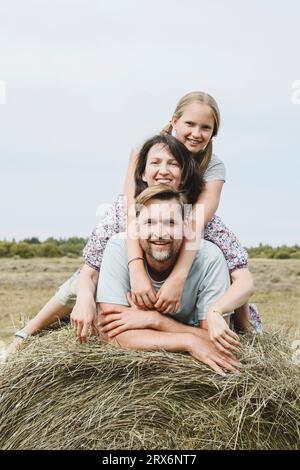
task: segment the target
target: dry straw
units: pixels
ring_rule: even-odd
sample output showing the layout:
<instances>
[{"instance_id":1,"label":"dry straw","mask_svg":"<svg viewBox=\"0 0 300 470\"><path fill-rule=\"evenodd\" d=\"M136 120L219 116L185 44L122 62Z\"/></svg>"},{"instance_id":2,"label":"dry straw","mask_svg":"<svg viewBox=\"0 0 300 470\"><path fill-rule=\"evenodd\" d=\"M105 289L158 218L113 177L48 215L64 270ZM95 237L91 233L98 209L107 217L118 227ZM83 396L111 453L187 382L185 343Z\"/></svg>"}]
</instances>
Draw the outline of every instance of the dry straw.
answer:
<instances>
[{"instance_id":1,"label":"dry straw","mask_svg":"<svg viewBox=\"0 0 300 470\"><path fill-rule=\"evenodd\" d=\"M151 353L123 350L100 343L97 339L91 340L89 344L81 346L75 343L72 331L67 327L26 342L22 351L14 356L1 370L0 421L0 449L7 449L183 449L300 449L300 433L299 413L300 395L299 366L292 362L290 347L278 333L269 333L261 337L249 335L243 338L242 371L239 375L229 375L225 378L216 375L209 369L186 354L158 352Z\"/></svg>"}]
</instances>

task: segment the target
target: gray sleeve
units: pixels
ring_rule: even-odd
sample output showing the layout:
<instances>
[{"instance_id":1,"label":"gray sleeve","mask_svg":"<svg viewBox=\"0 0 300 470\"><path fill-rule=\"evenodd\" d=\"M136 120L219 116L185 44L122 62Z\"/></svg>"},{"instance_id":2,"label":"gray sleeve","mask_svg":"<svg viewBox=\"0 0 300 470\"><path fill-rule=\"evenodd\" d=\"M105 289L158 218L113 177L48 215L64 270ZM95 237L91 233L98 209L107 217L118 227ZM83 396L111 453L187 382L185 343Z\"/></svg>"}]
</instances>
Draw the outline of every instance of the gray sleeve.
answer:
<instances>
[{"instance_id":1,"label":"gray sleeve","mask_svg":"<svg viewBox=\"0 0 300 470\"><path fill-rule=\"evenodd\" d=\"M205 275L198 292L196 308L199 321L204 319L208 308L218 300L230 286L230 278L228 268L224 256L216 246L217 250L209 263L208 263Z\"/></svg>"},{"instance_id":2,"label":"gray sleeve","mask_svg":"<svg viewBox=\"0 0 300 470\"><path fill-rule=\"evenodd\" d=\"M130 281L127 260L127 252L125 240L120 238L120 235L117 236L110 239L106 246L102 261L96 296L96 302L110 303L129 306L126 295L130 290Z\"/></svg>"},{"instance_id":3,"label":"gray sleeve","mask_svg":"<svg viewBox=\"0 0 300 470\"><path fill-rule=\"evenodd\" d=\"M224 163L214 154L213 154L206 170L203 177L204 181L208 182L209 181L221 180L225 182L226 180L226 171Z\"/></svg>"}]
</instances>

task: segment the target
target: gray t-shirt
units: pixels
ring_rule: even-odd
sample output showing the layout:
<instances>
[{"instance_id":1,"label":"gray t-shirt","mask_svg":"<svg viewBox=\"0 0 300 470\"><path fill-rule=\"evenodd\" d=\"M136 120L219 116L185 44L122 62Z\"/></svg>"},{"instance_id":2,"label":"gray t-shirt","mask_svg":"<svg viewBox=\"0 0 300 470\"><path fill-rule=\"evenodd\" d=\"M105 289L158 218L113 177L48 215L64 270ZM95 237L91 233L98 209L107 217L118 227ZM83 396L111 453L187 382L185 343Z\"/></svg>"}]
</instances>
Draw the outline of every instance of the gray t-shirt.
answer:
<instances>
[{"instance_id":1,"label":"gray t-shirt","mask_svg":"<svg viewBox=\"0 0 300 470\"><path fill-rule=\"evenodd\" d=\"M209 241L203 240L201 246L196 255L184 287L179 310L171 318L186 324L198 326L199 321L204 319L209 306L216 302L228 288L230 285L230 278L226 262L222 253L218 247ZM107 244L103 257L97 290L96 301L99 302L129 306L126 295L130 290L130 282L125 234L119 233L111 238ZM158 282L152 280L153 287L157 290L161 287L164 281Z\"/></svg>"},{"instance_id":2,"label":"gray t-shirt","mask_svg":"<svg viewBox=\"0 0 300 470\"><path fill-rule=\"evenodd\" d=\"M214 154L212 154L212 156L207 168L203 176L204 181L210 181L221 180L225 182L225 180L226 172L224 163Z\"/></svg>"}]
</instances>

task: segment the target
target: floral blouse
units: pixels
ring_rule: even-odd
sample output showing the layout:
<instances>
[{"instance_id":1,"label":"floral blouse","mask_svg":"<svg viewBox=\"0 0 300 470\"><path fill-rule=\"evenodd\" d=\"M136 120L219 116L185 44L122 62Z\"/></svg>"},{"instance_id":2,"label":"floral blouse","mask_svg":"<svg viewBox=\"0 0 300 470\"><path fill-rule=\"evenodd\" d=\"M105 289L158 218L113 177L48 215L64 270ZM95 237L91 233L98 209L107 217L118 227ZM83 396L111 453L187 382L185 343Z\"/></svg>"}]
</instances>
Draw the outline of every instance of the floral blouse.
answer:
<instances>
[{"instance_id":1,"label":"floral blouse","mask_svg":"<svg viewBox=\"0 0 300 470\"><path fill-rule=\"evenodd\" d=\"M84 249L83 254L86 264L95 270L100 271L103 256L106 245L109 239L115 234L126 231L127 219L124 201L124 195L120 194L114 203L106 211L103 217L93 231ZM248 268L248 256L246 251L242 246L232 231L230 231L218 216L214 216L208 223L204 230L204 239L212 242L220 248L226 260L230 274L237 269Z\"/></svg>"}]
</instances>

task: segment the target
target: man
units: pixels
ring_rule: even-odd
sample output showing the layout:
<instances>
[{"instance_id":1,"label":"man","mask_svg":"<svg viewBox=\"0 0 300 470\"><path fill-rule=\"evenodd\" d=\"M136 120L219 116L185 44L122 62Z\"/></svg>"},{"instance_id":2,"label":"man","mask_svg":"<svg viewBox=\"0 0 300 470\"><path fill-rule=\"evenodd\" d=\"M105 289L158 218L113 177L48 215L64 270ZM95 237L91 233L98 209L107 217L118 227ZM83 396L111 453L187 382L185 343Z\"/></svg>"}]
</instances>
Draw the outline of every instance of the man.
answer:
<instances>
[{"instance_id":1,"label":"man","mask_svg":"<svg viewBox=\"0 0 300 470\"><path fill-rule=\"evenodd\" d=\"M103 258L96 298L99 310L99 325L101 334L104 339L125 348L147 350L185 351L190 353L193 357L208 365L220 375L225 375L224 370L237 372L239 364L232 351L236 351L239 343L235 334L228 335L227 340L231 350L218 350L210 339L206 330L206 313L213 308L214 304L228 288L230 284L228 269L223 255L217 246L203 239L186 281L179 310L168 316L153 310L138 310L130 299L130 282L128 265L136 261L127 259L126 241L123 233L111 238L107 245ZM137 230L139 242L145 254L144 263L154 287L157 291L172 271L182 244L185 231L184 212L185 198L181 193L167 186L160 185L147 188L136 199Z\"/></svg>"}]
</instances>

